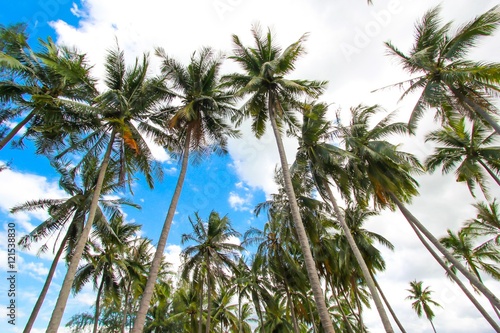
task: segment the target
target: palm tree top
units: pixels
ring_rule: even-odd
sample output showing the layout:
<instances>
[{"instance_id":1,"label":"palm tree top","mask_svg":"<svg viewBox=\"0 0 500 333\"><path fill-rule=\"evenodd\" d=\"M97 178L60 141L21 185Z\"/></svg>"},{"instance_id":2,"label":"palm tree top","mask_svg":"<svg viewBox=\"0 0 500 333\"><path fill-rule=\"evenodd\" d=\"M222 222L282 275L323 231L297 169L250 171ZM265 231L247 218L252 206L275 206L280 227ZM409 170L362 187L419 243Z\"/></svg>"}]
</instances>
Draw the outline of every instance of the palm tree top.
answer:
<instances>
[{"instance_id":1,"label":"palm tree top","mask_svg":"<svg viewBox=\"0 0 500 333\"><path fill-rule=\"evenodd\" d=\"M423 288L423 281L417 281L415 280L410 282L410 289L407 289L411 294L405 298L409 300L415 300L412 304L413 309L414 309L420 318L424 313L428 320L432 321L435 315L430 306L431 305L442 307L440 304L431 299L431 295L433 291L431 291L429 286Z\"/></svg>"}]
</instances>

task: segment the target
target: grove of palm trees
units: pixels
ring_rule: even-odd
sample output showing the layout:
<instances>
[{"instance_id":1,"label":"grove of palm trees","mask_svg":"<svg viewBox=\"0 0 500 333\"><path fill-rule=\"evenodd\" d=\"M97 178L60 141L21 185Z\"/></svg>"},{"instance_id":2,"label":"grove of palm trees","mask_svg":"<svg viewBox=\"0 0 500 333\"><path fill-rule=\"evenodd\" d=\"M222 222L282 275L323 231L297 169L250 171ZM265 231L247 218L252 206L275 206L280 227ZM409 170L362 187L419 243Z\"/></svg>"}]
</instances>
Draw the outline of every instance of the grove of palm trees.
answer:
<instances>
[{"instance_id":1,"label":"grove of palm trees","mask_svg":"<svg viewBox=\"0 0 500 333\"><path fill-rule=\"evenodd\" d=\"M345 4L338 5L346 19L356 21L351 40L335 40L335 29L317 27L336 15L335 4L315 5L280 2L292 17L303 10L320 13L318 21L286 26L270 23L266 13L252 18L249 2L212 2L212 38L208 38L201 23L179 18L184 5L171 5L175 30L163 31L164 41L188 34L193 24L201 40L185 38L181 44L159 43L141 29L134 31L135 22L106 21L107 5L89 2L72 5L70 12L81 21L77 29L62 21L46 20L60 38L42 34L32 20L0 23L0 214L11 239L11 226L15 224L16 234L15 296L2 289L0 299L17 306L14 318L0 323L5 332L235 333L432 332L500 332L500 73L499 52L481 53L482 49L499 51L500 6L482 4L456 9L450 1L433 7L396 1L369 1L353 6L368 12L368 21L359 21ZM368 89L362 79L345 72L345 68L357 68L353 74L363 71L381 80ZM90 31L106 35L110 26L114 38L104 47L98 37L90 42ZM245 10L252 23L243 27L234 22ZM327 44L338 45L337 53L314 53ZM380 73L375 64L384 62L395 74ZM387 27L404 24L407 36ZM355 102L347 105L341 102L348 92ZM207 4L198 3L192 18Z\"/></svg>"}]
</instances>

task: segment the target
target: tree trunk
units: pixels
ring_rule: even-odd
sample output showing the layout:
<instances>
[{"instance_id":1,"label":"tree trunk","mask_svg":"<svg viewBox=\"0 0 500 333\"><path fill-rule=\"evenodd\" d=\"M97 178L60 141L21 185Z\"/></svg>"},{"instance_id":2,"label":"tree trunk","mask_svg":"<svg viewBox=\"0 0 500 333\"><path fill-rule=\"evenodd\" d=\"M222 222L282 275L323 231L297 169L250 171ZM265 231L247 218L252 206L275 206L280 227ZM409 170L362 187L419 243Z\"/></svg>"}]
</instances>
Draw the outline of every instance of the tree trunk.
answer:
<instances>
[{"instance_id":1,"label":"tree trunk","mask_svg":"<svg viewBox=\"0 0 500 333\"><path fill-rule=\"evenodd\" d=\"M332 204L336 215L346 237L350 247L353 252L356 259L361 269L363 276L372 296L374 302L386 332L389 333L395 333L392 327L388 316L385 310L370 272L355 241L347 224L341 212L334 196L329 185L326 186L330 201Z\"/></svg>"},{"instance_id":2,"label":"tree trunk","mask_svg":"<svg viewBox=\"0 0 500 333\"><path fill-rule=\"evenodd\" d=\"M500 302L496 296L483 284L472 274L452 255L444 248L441 244L411 213L399 200L393 193L389 193L390 197L396 204L410 224L414 224L427 238L445 257L455 267L470 281L470 283L483 293L484 296L496 307L500 309Z\"/></svg>"},{"instance_id":3,"label":"tree trunk","mask_svg":"<svg viewBox=\"0 0 500 333\"><path fill-rule=\"evenodd\" d=\"M480 159L478 159L478 161L488 173L496 182L500 187L500 180L496 174Z\"/></svg>"},{"instance_id":4,"label":"tree trunk","mask_svg":"<svg viewBox=\"0 0 500 333\"><path fill-rule=\"evenodd\" d=\"M128 312L129 300L130 291L132 282L129 280L127 287L125 290L125 295L124 304L125 302L124 308L122 321L121 326L121 333L125 333L125 329L127 321Z\"/></svg>"},{"instance_id":5,"label":"tree trunk","mask_svg":"<svg viewBox=\"0 0 500 333\"><path fill-rule=\"evenodd\" d=\"M98 332L98 328L100 312L100 300L104 283L104 271L103 274L100 285L99 286L96 298L95 312L94 317L93 333L97 333Z\"/></svg>"},{"instance_id":6,"label":"tree trunk","mask_svg":"<svg viewBox=\"0 0 500 333\"><path fill-rule=\"evenodd\" d=\"M2 150L11 139L18 133L21 128L33 118L37 111L33 110L4 137L0 142L0 150Z\"/></svg>"},{"instance_id":7,"label":"tree trunk","mask_svg":"<svg viewBox=\"0 0 500 333\"><path fill-rule=\"evenodd\" d=\"M272 107L273 103L272 95L270 92L268 105L269 109L269 116L276 141L280 158L285 186L285 190L288 197L292 215L292 218L303 255L307 273L315 301L322 326L326 333L335 333L333 326L324 298L314 260L312 255L307 236L301 217L293 187L285 151L279 130L277 126L274 112Z\"/></svg>"},{"instance_id":8,"label":"tree trunk","mask_svg":"<svg viewBox=\"0 0 500 333\"><path fill-rule=\"evenodd\" d=\"M116 130L114 128L111 133L110 140L101 165L97 181L92 198L88 218L75 248L62 286L49 322L46 333L57 333L62 319L68 298L72 287L76 272L91 230L96 213L104 179L110 159L112 148L116 134Z\"/></svg>"},{"instance_id":9,"label":"tree trunk","mask_svg":"<svg viewBox=\"0 0 500 333\"><path fill-rule=\"evenodd\" d=\"M437 333L433 323L432 320L429 319L430 322L433 329L434 333Z\"/></svg>"},{"instance_id":10,"label":"tree trunk","mask_svg":"<svg viewBox=\"0 0 500 333\"><path fill-rule=\"evenodd\" d=\"M500 134L500 125L492 118L490 114L479 105L470 99L457 89L450 85L448 85L448 86L456 97L461 101L463 101L470 109L476 113L481 117L494 129L497 134Z\"/></svg>"},{"instance_id":11,"label":"tree trunk","mask_svg":"<svg viewBox=\"0 0 500 333\"><path fill-rule=\"evenodd\" d=\"M203 287L204 289L203 282L203 278L202 276L199 286L200 284L201 291L200 289L200 294L199 298L200 298L199 314L198 329L198 333L202 333L203 317Z\"/></svg>"},{"instance_id":12,"label":"tree trunk","mask_svg":"<svg viewBox=\"0 0 500 333\"><path fill-rule=\"evenodd\" d=\"M294 333L300 333L299 330L297 319L295 313L294 305L292 300L291 296L286 279L285 277L284 280L284 286L287 299L287 303L291 314L293 326L294 328Z\"/></svg>"},{"instance_id":13,"label":"tree trunk","mask_svg":"<svg viewBox=\"0 0 500 333\"><path fill-rule=\"evenodd\" d=\"M43 287L26 325L22 333L30 333L33 325L35 321L46 296L58 263L63 251L66 244L68 238L68 234L66 234L53 260Z\"/></svg>"},{"instance_id":14,"label":"tree trunk","mask_svg":"<svg viewBox=\"0 0 500 333\"><path fill-rule=\"evenodd\" d=\"M207 275L207 312L206 329L206 333L210 333L211 316L212 316L211 312L212 298L212 293L211 278L210 273L211 275L210 266L210 259L207 252L206 257L207 270L206 268Z\"/></svg>"},{"instance_id":15,"label":"tree trunk","mask_svg":"<svg viewBox=\"0 0 500 333\"><path fill-rule=\"evenodd\" d=\"M406 332L403 326L399 320L392 307L386 298L382 290L375 277L371 274L373 280L378 290L388 309L402 333L406 333Z\"/></svg>"},{"instance_id":16,"label":"tree trunk","mask_svg":"<svg viewBox=\"0 0 500 333\"><path fill-rule=\"evenodd\" d=\"M188 128L185 140L181 169L176 186L160 236L155 254L153 259L151 265L147 281L140 303L131 333L142 333L147 315L160 267L169 232L175 213L182 189L188 165L190 146L191 128Z\"/></svg>"},{"instance_id":17,"label":"tree trunk","mask_svg":"<svg viewBox=\"0 0 500 333\"><path fill-rule=\"evenodd\" d=\"M423 237L420 232L414 224L410 222L410 225L423 245L441 266L447 272L449 277L459 286L464 293L488 322L497 333L500 333L500 328L496 322L491 317L473 295L462 282L453 272L431 247Z\"/></svg>"},{"instance_id":18,"label":"tree trunk","mask_svg":"<svg viewBox=\"0 0 500 333\"><path fill-rule=\"evenodd\" d=\"M334 286L331 287L332 294L337 303L340 313L343 318L347 328L347 332L350 333L355 333L350 322L347 317L341 303L335 290Z\"/></svg>"}]
</instances>

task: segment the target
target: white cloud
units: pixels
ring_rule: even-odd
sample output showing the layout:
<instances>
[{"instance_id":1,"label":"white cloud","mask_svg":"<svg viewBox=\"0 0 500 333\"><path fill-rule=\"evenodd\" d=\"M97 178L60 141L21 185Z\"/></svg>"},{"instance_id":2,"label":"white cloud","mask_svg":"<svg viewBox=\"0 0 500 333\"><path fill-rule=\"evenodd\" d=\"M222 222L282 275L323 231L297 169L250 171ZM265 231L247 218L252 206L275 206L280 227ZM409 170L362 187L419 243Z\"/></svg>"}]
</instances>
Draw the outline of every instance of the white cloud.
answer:
<instances>
[{"instance_id":1,"label":"white cloud","mask_svg":"<svg viewBox=\"0 0 500 333\"><path fill-rule=\"evenodd\" d=\"M243 197L238 194L234 192L230 192L229 195L228 201L231 207L232 208L237 211L249 211L252 209L251 202L253 198L253 197L252 193L246 193Z\"/></svg>"}]
</instances>

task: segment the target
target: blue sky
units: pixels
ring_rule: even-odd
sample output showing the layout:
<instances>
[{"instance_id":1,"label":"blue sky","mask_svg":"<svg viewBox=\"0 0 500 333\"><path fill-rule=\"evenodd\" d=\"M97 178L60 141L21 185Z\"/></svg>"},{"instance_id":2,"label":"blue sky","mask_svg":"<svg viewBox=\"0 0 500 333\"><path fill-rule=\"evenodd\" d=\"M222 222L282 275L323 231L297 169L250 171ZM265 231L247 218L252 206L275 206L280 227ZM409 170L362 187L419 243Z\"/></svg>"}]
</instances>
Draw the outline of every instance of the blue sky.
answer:
<instances>
[{"instance_id":1,"label":"blue sky","mask_svg":"<svg viewBox=\"0 0 500 333\"><path fill-rule=\"evenodd\" d=\"M126 54L129 63L144 52L152 53L155 46L163 46L167 53L184 62L194 50L207 44L230 54L232 33L236 33L247 44L251 43L250 26L258 20L263 27L269 26L276 32L278 41L284 46L293 42L306 32L310 33L306 46L308 53L297 65L295 77L330 81L328 90L321 99L332 104L331 110L341 109L344 116L350 107L360 103L381 105L390 111L398 110L398 120L406 121L412 97L406 102L398 103L400 92L396 89L370 93L374 89L407 79L394 60L387 57L382 42L390 39L404 51L412 43L413 23L436 1L375 0L375 6L367 6L366 1L318 0L308 2L301 0L267 2L263 0L250 1L218 0L210 1L192 0L181 2L150 0L141 1L91 0L76 2L65 0L4 2L0 14L0 24L6 25L21 21L28 22L32 46L37 38L51 36L60 43L77 46L95 64L94 75L100 78L105 51L114 46L115 37ZM251 134L247 123L242 126L243 139L229 141L229 156L211 157L198 166L190 166L181 198L170 234L166 255L178 261L180 234L191 231L186 227L187 217L197 211L205 219L212 209L228 215L237 229L243 233L249 225L261 227L266 217L255 218L251 212L254 206L276 190L272 178L275 165L280 161L270 132L258 141ZM417 318L405 299L409 280L422 280L433 289L443 309L437 311L436 325L439 332L488 332L488 326L445 277L437 265L429 264L430 259L398 213L385 212L366 225L371 230L380 233L394 243L397 252L383 251L388 269L378 279L411 333L429 331L428 322ZM57 185L58 178L44 157L35 156L29 142L24 150L5 149L0 152L0 162L12 161L11 169L0 173L0 220L1 224L0 267L4 275L6 262L4 240L6 224L15 220L19 237L45 217L42 213L12 216L7 212L13 205L32 199L64 195ZM444 235L447 228L455 229L465 220L473 216L472 199L464 185L456 183L452 176L442 176L438 173L419 177L421 195L410 207L437 236ZM144 235L156 241L170 201L179 165L156 148L155 155L166 171L165 178L152 192L140 181L134 187L134 201L142 206L142 211L127 210L127 221L143 224ZM50 254L37 259L35 249L21 253L18 269L18 322L14 330L0 312L0 332L21 332L50 264ZM465 0L443 0L442 9L444 18L463 22L493 7L495 1L472 2ZM429 113L422 121L417 137L396 139L404 148L422 158L432 152L432 146L422 140L423 135L435 126ZM65 271L64 265L59 265L55 281L33 332L43 332ZM485 39L471 56L483 60L498 61L499 33L492 38ZM64 322L76 311L87 311L94 300L91 286L70 300ZM375 333L382 329L375 313L368 311L366 323ZM290 138L285 141L290 164L296 148L295 140ZM0 307L4 308L5 292L3 274L0 286ZM226 73L239 69L227 61L224 66ZM490 285L500 293L498 284Z\"/></svg>"}]
</instances>

